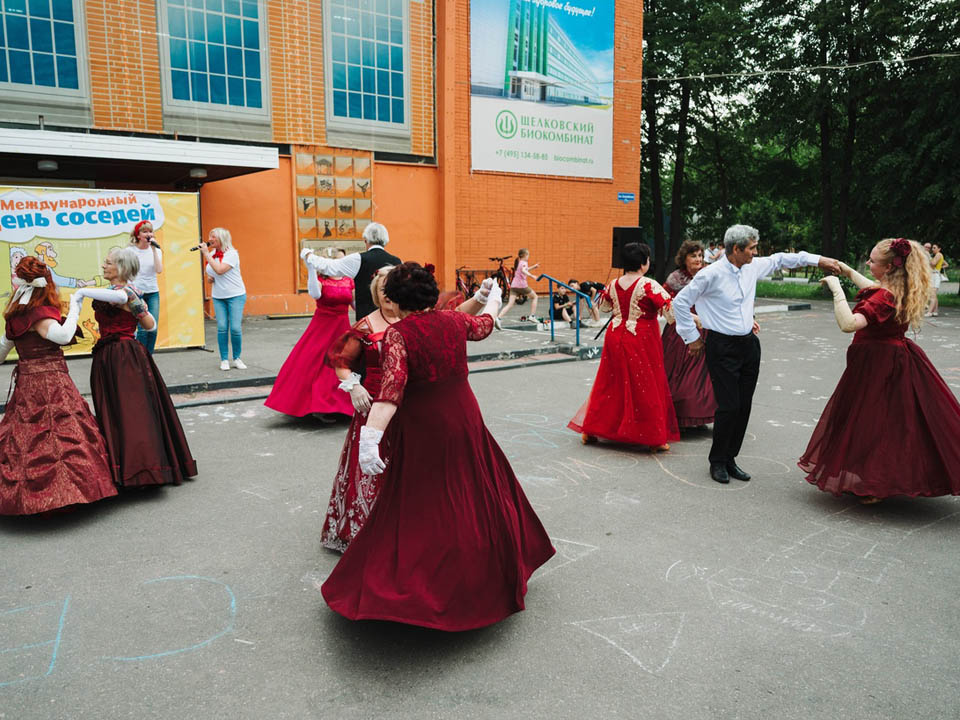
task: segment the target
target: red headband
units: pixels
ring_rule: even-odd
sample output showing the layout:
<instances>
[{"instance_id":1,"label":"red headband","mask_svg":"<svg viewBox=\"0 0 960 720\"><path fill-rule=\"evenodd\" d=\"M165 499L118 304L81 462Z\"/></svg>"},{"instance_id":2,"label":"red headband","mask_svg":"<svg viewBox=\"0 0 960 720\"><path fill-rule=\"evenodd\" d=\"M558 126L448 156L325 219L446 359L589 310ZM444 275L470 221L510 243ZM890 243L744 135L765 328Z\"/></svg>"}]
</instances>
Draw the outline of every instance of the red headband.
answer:
<instances>
[{"instance_id":1,"label":"red headband","mask_svg":"<svg viewBox=\"0 0 960 720\"><path fill-rule=\"evenodd\" d=\"M150 225L152 229L152 222L144 220L137 223L134 228L132 234L134 238L138 238L139 230L145 225Z\"/></svg>"}]
</instances>

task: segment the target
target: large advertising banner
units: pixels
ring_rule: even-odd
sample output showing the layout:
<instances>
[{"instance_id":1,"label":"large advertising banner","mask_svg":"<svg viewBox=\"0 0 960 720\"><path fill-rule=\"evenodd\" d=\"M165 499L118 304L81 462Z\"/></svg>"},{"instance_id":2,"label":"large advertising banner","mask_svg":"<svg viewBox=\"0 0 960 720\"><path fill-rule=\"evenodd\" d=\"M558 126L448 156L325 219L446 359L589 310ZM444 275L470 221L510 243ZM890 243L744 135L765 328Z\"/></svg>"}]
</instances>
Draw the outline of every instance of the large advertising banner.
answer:
<instances>
[{"instance_id":1,"label":"large advertising banner","mask_svg":"<svg viewBox=\"0 0 960 720\"><path fill-rule=\"evenodd\" d=\"M200 235L198 197L197 193L165 193L133 191L87 190L0 186L0 250L8 262L8 271L0 274L0 308L5 308L12 293L13 271L22 257L33 254L48 266L63 300L62 312L66 314L70 295L80 287L108 287L102 276L101 265L109 250L129 246L131 229L141 220L149 220L155 229L156 239L163 252L163 272L157 276L160 292L160 312L157 348L204 346L202 278L197 254L188 250L197 244ZM74 345L63 347L67 354L89 353L100 334L89 299L85 300L78 325L85 336Z\"/></svg>"},{"instance_id":2,"label":"large advertising banner","mask_svg":"<svg viewBox=\"0 0 960 720\"><path fill-rule=\"evenodd\" d=\"M473 169L517 173L612 179L614 39L614 0L471 0L471 152Z\"/></svg>"}]
</instances>

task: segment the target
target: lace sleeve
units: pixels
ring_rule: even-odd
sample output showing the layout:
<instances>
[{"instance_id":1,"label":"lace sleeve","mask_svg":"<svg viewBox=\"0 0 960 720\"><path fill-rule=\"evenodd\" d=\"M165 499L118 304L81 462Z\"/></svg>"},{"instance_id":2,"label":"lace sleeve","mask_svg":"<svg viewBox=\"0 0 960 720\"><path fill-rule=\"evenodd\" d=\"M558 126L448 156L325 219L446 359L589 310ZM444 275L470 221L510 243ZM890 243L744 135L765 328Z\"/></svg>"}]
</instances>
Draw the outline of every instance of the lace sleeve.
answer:
<instances>
[{"instance_id":1,"label":"lace sleeve","mask_svg":"<svg viewBox=\"0 0 960 720\"><path fill-rule=\"evenodd\" d=\"M363 335L352 328L335 341L328 350L325 359L326 365L335 369L340 368L347 368L355 372L362 373L364 369L363 356Z\"/></svg>"},{"instance_id":2,"label":"lace sleeve","mask_svg":"<svg viewBox=\"0 0 960 720\"><path fill-rule=\"evenodd\" d=\"M467 340L474 341L482 340L489 336L492 332L494 327L494 318L486 314L475 316L464 313L458 313L466 327L467 335Z\"/></svg>"},{"instance_id":3,"label":"lace sleeve","mask_svg":"<svg viewBox=\"0 0 960 720\"><path fill-rule=\"evenodd\" d=\"M654 279L649 279L644 288L644 292L647 298L649 298L657 310L665 306L670 306L672 303L672 296L661 286Z\"/></svg>"},{"instance_id":4,"label":"lace sleeve","mask_svg":"<svg viewBox=\"0 0 960 720\"><path fill-rule=\"evenodd\" d=\"M382 373L382 383L380 392L375 401L391 403L400 406L408 376L407 363L407 352L403 337L395 328L388 328L384 337L381 359Z\"/></svg>"}]
</instances>

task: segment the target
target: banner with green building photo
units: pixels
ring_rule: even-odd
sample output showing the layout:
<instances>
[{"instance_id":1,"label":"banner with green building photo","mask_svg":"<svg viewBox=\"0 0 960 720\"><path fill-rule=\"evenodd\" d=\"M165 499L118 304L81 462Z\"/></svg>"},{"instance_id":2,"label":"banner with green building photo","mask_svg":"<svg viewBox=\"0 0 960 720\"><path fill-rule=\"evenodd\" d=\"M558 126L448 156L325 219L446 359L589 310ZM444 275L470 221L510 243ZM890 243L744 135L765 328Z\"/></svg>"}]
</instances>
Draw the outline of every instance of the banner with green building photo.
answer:
<instances>
[{"instance_id":1,"label":"banner with green building photo","mask_svg":"<svg viewBox=\"0 0 960 720\"><path fill-rule=\"evenodd\" d=\"M473 170L595 178L612 178L614 40L614 1L580 0L471 0L471 153Z\"/></svg>"}]
</instances>

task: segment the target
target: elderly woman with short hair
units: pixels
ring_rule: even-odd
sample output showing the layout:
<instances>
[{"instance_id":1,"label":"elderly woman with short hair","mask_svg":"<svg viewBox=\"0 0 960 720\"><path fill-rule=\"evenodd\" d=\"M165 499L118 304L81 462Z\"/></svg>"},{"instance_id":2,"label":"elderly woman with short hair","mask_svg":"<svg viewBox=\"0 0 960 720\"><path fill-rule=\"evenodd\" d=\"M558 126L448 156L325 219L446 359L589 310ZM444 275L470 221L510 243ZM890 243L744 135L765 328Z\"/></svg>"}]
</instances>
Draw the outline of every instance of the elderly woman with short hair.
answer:
<instances>
[{"instance_id":1,"label":"elderly woman with short hair","mask_svg":"<svg viewBox=\"0 0 960 720\"><path fill-rule=\"evenodd\" d=\"M139 272L139 259L132 247L111 249L102 265L102 274L110 288L82 288L73 295L81 304L84 298L91 298L100 336L94 348L91 370L91 390L98 423L105 439L115 483L120 486L180 484L184 478L197 475L196 463L191 454L180 422L164 382L152 358L134 336L138 326L150 331L156 325L138 291L129 284Z\"/></svg>"}]
</instances>

